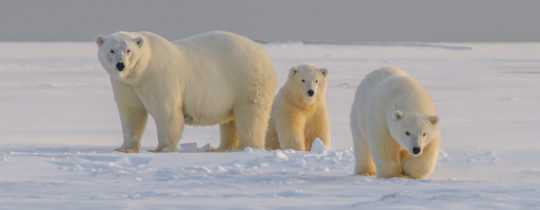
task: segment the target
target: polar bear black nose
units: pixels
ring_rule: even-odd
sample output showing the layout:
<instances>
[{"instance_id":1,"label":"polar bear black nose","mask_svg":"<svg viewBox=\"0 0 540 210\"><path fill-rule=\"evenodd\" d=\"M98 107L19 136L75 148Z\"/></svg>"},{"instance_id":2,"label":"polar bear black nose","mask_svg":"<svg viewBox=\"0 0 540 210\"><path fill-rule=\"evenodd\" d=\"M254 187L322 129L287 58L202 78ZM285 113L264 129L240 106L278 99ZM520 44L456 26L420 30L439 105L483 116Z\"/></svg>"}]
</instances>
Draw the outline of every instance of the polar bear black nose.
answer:
<instances>
[{"instance_id":1,"label":"polar bear black nose","mask_svg":"<svg viewBox=\"0 0 540 210\"><path fill-rule=\"evenodd\" d=\"M310 89L310 90L307 91L308 96L310 96L310 97L314 95L314 91Z\"/></svg>"},{"instance_id":2,"label":"polar bear black nose","mask_svg":"<svg viewBox=\"0 0 540 210\"><path fill-rule=\"evenodd\" d=\"M124 63L120 63L122 62L118 63L117 62L116 67L118 71L122 71L125 67Z\"/></svg>"},{"instance_id":3,"label":"polar bear black nose","mask_svg":"<svg viewBox=\"0 0 540 210\"><path fill-rule=\"evenodd\" d=\"M421 148L419 147L413 147L413 151L412 149L413 154L417 155L418 154L421 152Z\"/></svg>"}]
</instances>

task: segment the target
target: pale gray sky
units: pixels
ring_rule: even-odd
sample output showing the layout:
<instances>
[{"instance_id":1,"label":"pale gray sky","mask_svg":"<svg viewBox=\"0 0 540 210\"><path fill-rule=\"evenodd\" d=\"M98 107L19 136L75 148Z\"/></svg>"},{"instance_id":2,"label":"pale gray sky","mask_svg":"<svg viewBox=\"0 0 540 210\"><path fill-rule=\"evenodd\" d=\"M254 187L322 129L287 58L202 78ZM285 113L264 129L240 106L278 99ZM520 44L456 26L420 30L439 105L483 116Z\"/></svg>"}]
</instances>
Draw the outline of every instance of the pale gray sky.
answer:
<instances>
[{"instance_id":1,"label":"pale gray sky","mask_svg":"<svg viewBox=\"0 0 540 210\"><path fill-rule=\"evenodd\" d=\"M171 39L175 39L210 30L226 30L242 34L258 40L278 41L297 40L334 42L389 41L540 41L540 28L536 25L540 19L540 1L529 0L375 0L371 1L311 0L194 0L187 1L178 0L0 0L0 41L93 41L97 34L104 34L120 30L136 31L141 30L153 31Z\"/></svg>"}]
</instances>

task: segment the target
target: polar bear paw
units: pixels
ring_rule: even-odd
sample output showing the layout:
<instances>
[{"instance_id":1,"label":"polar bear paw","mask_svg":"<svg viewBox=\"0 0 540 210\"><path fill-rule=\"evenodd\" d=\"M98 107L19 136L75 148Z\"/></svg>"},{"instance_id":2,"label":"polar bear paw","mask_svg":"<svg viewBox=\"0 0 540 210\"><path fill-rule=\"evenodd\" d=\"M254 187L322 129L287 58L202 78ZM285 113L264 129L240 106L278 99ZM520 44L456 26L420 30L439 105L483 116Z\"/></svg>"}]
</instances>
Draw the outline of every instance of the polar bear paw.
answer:
<instances>
[{"instance_id":1,"label":"polar bear paw","mask_svg":"<svg viewBox=\"0 0 540 210\"><path fill-rule=\"evenodd\" d=\"M374 176L377 174L374 172L363 172L365 173L361 173L358 175L365 176Z\"/></svg>"},{"instance_id":2,"label":"polar bear paw","mask_svg":"<svg viewBox=\"0 0 540 210\"><path fill-rule=\"evenodd\" d=\"M130 148L124 147L121 147L114 149L114 151L124 153L138 153L139 151L139 149L137 148Z\"/></svg>"},{"instance_id":3,"label":"polar bear paw","mask_svg":"<svg viewBox=\"0 0 540 210\"><path fill-rule=\"evenodd\" d=\"M148 150L148 152L159 153L165 153L174 152L178 152L178 148L175 146L159 146L155 149Z\"/></svg>"}]
</instances>

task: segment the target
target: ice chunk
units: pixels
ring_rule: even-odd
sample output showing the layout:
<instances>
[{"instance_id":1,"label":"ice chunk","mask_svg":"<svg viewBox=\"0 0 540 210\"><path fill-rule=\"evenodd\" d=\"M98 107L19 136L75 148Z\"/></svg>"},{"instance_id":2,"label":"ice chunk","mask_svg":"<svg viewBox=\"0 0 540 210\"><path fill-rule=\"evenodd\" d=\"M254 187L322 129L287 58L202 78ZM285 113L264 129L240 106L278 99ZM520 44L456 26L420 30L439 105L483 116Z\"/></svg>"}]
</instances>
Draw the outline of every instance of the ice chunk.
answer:
<instances>
[{"instance_id":1,"label":"ice chunk","mask_svg":"<svg viewBox=\"0 0 540 210\"><path fill-rule=\"evenodd\" d=\"M246 147L244 150L244 152L253 153L254 151L254 149L250 147Z\"/></svg>"},{"instance_id":2,"label":"ice chunk","mask_svg":"<svg viewBox=\"0 0 540 210\"><path fill-rule=\"evenodd\" d=\"M180 152L188 152L186 153L192 152L196 152L198 151L197 144L196 142L192 142L190 143L184 143L180 145Z\"/></svg>"},{"instance_id":3,"label":"ice chunk","mask_svg":"<svg viewBox=\"0 0 540 210\"><path fill-rule=\"evenodd\" d=\"M323 143L319 138L318 138L314 140L311 147L311 151L312 153L316 153L321 154L326 153L327 149Z\"/></svg>"},{"instance_id":4,"label":"ice chunk","mask_svg":"<svg viewBox=\"0 0 540 210\"><path fill-rule=\"evenodd\" d=\"M274 154L277 159L284 160L289 160L289 158L284 152L280 150L276 150L274 153Z\"/></svg>"},{"instance_id":5,"label":"ice chunk","mask_svg":"<svg viewBox=\"0 0 540 210\"><path fill-rule=\"evenodd\" d=\"M198 147L198 152L210 152L212 149L210 145L211 144L207 144L203 146L199 148Z\"/></svg>"}]
</instances>

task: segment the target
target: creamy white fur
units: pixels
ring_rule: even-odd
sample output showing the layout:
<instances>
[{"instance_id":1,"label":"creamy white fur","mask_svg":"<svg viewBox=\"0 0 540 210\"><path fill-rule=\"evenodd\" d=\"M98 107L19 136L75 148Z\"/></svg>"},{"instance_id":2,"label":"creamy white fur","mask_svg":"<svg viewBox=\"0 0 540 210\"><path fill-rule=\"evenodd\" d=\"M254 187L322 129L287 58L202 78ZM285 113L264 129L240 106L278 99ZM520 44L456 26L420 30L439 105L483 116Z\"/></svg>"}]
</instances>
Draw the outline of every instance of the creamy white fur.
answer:
<instances>
[{"instance_id":1,"label":"creamy white fur","mask_svg":"<svg viewBox=\"0 0 540 210\"><path fill-rule=\"evenodd\" d=\"M280 90L274 101L269 127L266 139L266 146L270 149L283 149L310 150L312 143L316 138L320 138L327 148L331 147L330 130L328 120L328 115L326 105L326 91L328 70L310 65L302 65L291 68L288 78L285 84ZM308 90L314 90L314 95L310 97L307 93Z\"/></svg>"},{"instance_id":2,"label":"creamy white fur","mask_svg":"<svg viewBox=\"0 0 540 210\"><path fill-rule=\"evenodd\" d=\"M156 123L158 132L158 145L154 152L167 152L176 151L178 142L183 132L184 124L193 125L220 125L221 139L220 150L230 150L241 149L245 147L264 148L264 140L272 102L276 87L276 76L269 57L263 48L247 38L228 32L209 32L173 42L151 32L119 32L97 38L97 43L99 47L98 56L102 65L110 75L115 99L120 113L124 138L124 144L116 150L123 152L139 152L140 141L148 114L152 116ZM114 66L121 61L126 65L125 69L121 72ZM113 55L110 50L115 50Z\"/></svg>"},{"instance_id":3,"label":"creamy white fur","mask_svg":"<svg viewBox=\"0 0 540 210\"><path fill-rule=\"evenodd\" d=\"M388 177L405 176L415 178L423 178L428 176L432 173L437 161L440 139L437 114L431 98L425 89L421 86L419 82L402 70L397 68L383 68L368 74L358 87L350 116L351 128L356 159L355 174L376 175L380 177ZM421 148L421 152L415 155L413 151L414 146Z\"/></svg>"}]
</instances>

